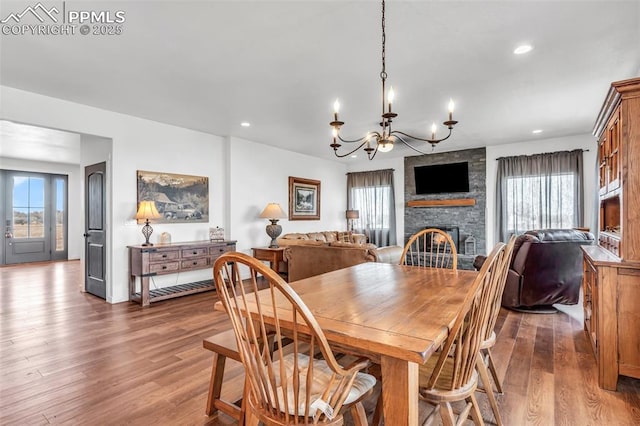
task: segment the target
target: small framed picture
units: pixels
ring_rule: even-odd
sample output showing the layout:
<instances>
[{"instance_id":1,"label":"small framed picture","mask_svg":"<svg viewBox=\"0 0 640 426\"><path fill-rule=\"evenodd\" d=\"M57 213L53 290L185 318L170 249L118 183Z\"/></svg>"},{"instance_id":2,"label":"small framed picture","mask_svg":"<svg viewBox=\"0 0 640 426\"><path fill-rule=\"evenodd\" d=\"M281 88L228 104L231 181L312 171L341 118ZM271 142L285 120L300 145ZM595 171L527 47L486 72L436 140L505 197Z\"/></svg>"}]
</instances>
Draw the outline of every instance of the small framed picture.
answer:
<instances>
[{"instance_id":1,"label":"small framed picture","mask_svg":"<svg viewBox=\"0 0 640 426\"><path fill-rule=\"evenodd\" d=\"M319 180L315 180L295 177L289 177L289 220L320 220L320 204L321 184Z\"/></svg>"},{"instance_id":2,"label":"small framed picture","mask_svg":"<svg viewBox=\"0 0 640 426\"><path fill-rule=\"evenodd\" d=\"M210 241L223 241L225 238L224 232L224 228L217 227L215 228L209 228L209 237Z\"/></svg>"}]
</instances>

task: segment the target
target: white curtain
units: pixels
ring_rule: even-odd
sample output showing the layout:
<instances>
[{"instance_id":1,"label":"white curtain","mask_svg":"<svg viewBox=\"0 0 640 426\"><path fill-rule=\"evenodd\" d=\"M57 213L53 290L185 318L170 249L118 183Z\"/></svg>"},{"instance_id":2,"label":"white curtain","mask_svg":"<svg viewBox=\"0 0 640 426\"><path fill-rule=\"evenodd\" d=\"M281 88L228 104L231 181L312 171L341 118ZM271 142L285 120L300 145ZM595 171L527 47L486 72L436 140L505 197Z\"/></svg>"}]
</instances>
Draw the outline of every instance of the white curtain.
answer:
<instances>
[{"instance_id":1,"label":"white curtain","mask_svg":"<svg viewBox=\"0 0 640 426\"><path fill-rule=\"evenodd\" d=\"M576 150L523 156L498 158L496 205L496 241L507 241L511 234L520 234L527 230L540 229L582 227L584 218L583 211L583 161L582 150Z\"/></svg>"},{"instance_id":2,"label":"white curtain","mask_svg":"<svg viewBox=\"0 0 640 426\"><path fill-rule=\"evenodd\" d=\"M347 173L347 205L349 210L359 210L359 219L354 220L354 230L367 235L370 243L380 246L396 245L395 214L395 206L393 169L375 171Z\"/></svg>"}]
</instances>

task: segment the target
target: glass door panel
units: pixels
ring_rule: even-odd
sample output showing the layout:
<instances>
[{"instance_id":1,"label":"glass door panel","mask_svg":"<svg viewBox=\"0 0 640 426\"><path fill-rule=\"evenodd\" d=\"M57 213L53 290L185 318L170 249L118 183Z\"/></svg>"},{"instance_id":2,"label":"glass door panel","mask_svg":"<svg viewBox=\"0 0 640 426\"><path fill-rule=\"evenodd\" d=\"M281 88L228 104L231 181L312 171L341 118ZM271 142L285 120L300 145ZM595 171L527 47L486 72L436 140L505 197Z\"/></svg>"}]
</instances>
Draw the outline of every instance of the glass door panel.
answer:
<instances>
[{"instance_id":1,"label":"glass door panel","mask_svg":"<svg viewBox=\"0 0 640 426\"><path fill-rule=\"evenodd\" d=\"M52 222L53 235L52 248L52 260L66 259L68 252L67 235L68 235L67 212L67 176L54 176L52 179Z\"/></svg>"}]
</instances>

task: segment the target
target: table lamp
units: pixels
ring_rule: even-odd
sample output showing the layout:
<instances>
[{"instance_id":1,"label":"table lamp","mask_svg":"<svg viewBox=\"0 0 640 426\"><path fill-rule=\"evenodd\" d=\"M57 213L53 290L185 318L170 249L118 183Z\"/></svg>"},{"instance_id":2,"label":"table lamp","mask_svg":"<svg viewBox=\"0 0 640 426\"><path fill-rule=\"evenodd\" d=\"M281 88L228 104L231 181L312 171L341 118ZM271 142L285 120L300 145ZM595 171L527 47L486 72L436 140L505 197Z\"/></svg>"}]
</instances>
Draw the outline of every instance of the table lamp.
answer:
<instances>
[{"instance_id":1,"label":"table lamp","mask_svg":"<svg viewBox=\"0 0 640 426\"><path fill-rule=\"evenodd\" d=\"M134 219L145 220L145 225L142 229L142 232L146 239L145 243L142 244L142 246L150 246L154 245L148 240L154 229L150 226L150 219L157 219L161 217L157 209L154 201L141 201Z\"/></svg>"},{"instance_id":2,"label":"table lamp","mask_svg":"<svg viewBox=\"0 0 640 426\"><path fill-rule=\"evenodd\" d=\"M353 231L353 221L357 219L359 219L359 210L347 210L346 213L346 217L348 221L348 223L349 231Z\"/></svg>"},{"instance_id":3,"label":"table lamp","mask_svg":"<svg viewBox=\"0 0 640 426\"><path fill-rule=\"evenodd\" d=\"M278 244L276 238L280 235L282 231L282 227L277 224L278 220L282 218L286 218L287 216L278 203L269 203L262 212L259 217L262 218L268 218L272 223L266 226L266 233L271 237L270 248L278 248Z\"/></svg>"}]
</instances>

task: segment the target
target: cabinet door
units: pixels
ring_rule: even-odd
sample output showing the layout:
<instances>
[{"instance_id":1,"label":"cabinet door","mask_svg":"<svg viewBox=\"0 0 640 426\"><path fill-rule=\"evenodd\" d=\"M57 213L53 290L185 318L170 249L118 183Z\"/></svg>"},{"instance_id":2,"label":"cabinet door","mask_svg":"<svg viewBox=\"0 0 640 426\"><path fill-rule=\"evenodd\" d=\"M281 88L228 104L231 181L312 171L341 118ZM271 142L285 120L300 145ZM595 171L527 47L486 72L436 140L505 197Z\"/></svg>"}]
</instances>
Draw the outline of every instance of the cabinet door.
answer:
<instances>
[{"instance_id":1,"label":"cabinet door","mask_svg":"<svg viewBox=\"0 0 640 426\"><path fill-rule=\"evenodd\" d=\"M597 325L598 308L597 301L597 289L596 284L597 276L597 272L594 266L584 257L584 264L583 289L584 321L585 329L594 352L597 357L597 333L596 329Z\"/></svg>"},{"instance_id":2,"label":"cabinet door","mask_svg":"<svg viewBox=\"0 0 640 426\"><path fill-rule=\"evenodd\" d=\"M620 111L618 110L613 116L607 127L608 153L608 159L607 163L608 168L607 185L607 191L611 191L620 187L620 167L621 151L620 146L621 140Z\"/></svg>"},{"instance_id":3,"label":"cabinet door","mask_svg":"<svg viewBox=\"0 0 640 426\"><path fill-rule=\"evenodd\" d=\"M608 176L608 169L607 164L609 160L608 147L608 132L605 131L602 136L598 143L598 159L599 181L599 194L602 195L606 194L607 190Z\"/></svg>"}]
</instances>

